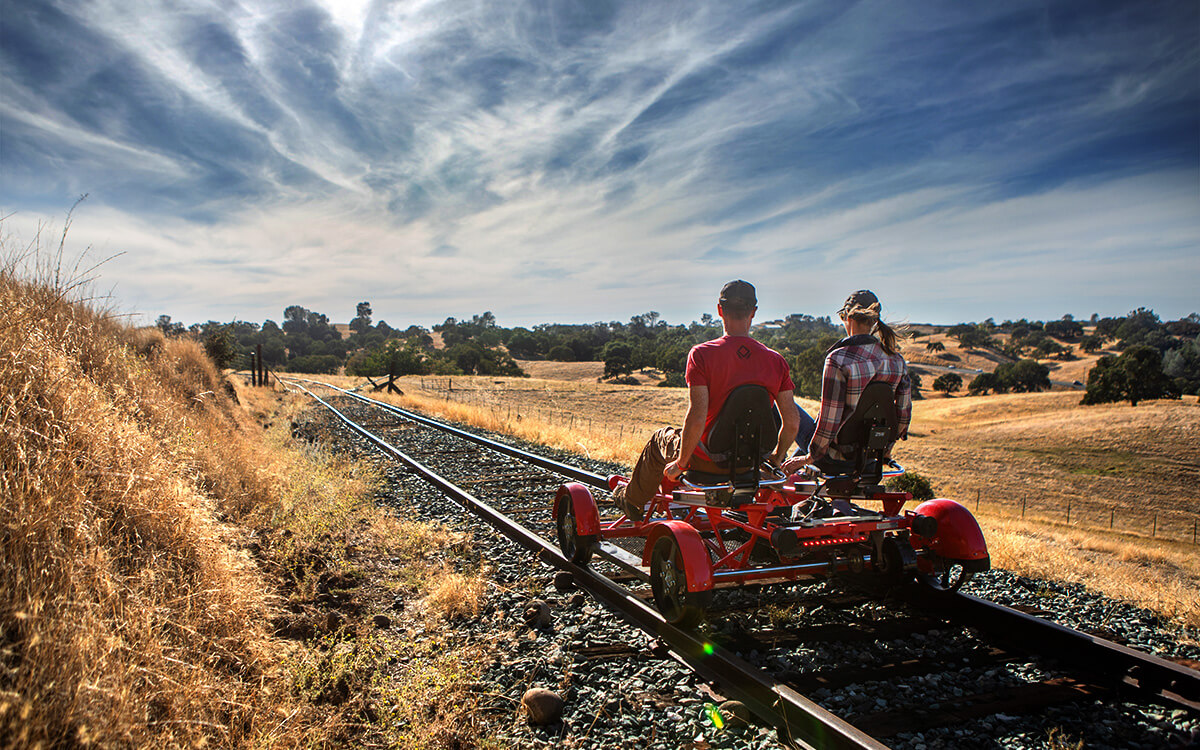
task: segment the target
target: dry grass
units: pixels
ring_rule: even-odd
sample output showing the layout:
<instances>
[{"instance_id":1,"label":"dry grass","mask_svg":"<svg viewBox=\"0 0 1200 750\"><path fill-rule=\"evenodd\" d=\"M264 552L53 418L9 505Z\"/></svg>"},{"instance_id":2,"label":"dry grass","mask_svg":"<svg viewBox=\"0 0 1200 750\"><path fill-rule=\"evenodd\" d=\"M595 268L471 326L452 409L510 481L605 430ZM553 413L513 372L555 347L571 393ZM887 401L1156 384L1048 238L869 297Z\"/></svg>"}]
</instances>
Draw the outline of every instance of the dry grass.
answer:
<instances>
[{"instance_id":1,"label":"dry grass","mask_svg":"<svg viewBox=\"0 0 1200 750\"><path fill-rule=\"evenodd\" d=\"M279 700L267 699L268 643L263 628L264 604L257 570L229 547L232 530L217 522L213 513L238 514L267 486L246 462L229 462L227 434L235 425L231 403L219 376L197 344L128 331L88 306L70 303L71 285L46 274L32 280L18 276L19 259L11 257L0 272L0 306L8 312L0 326L0 467L0 564L6 580L0 592L0 742L24 746L87 744L165 746L211 743L230 745L296 739L285 731L277 735Z\"/></svg>"},{"instance_id":2,"label":"dry grass","mask_svg":"<svg viewBox=\"0 0 1200 750\"><path fill-rule=\"evenodd\" d=\"M976 374L975 368L990 373L1000 364L1009 360L993 351L984 349L972 350L962 347L956 339L944 333L933 333L934 326L915 326L929 334L910 342L905 349L906 359L920 371L920 365L927 364L946 366L954 364L963 380L964 391ZM1062 360L1052 358L1037 360L1049 369L1049 376L1052 381L1068 383L1075 381L1086 383L1087 375L1101 356L1120 354L1117 350L1106 349L1091 353L1082 352L1076 344L1072 344L1074 359ZM944 399L945 395L932 390L933 379L942 374L944 370L930 368L922 371L924 375L923 395L933 400ZM945 352L935 353L926 351L925 345L932 342L941 342L945 347ZM1003 344L1008 341L1009 335L1004 332L992 335ZM1082 390L1073 392L1083 395Z\"/></svg>"},{"instance_id":3,"label":"dry grass","mask_svg":"<svg viewBox=\"0 0 1200 750\"><path fill-rule=\"evenodd\" d=\"M1027 507L1061 519L1068 500L1073 504L1078 520L1109 521L1111 508L1128 524L1138 520L1138 529L1149 535L1152 512L1160 512L1160 532L1169 519L1176 524L1174 538L1189 538L1197 507L1194 499L1200 468L1200 411L1194 398L1182 400L1080 407L1078 394L1064 392L963 398L921 402L915 407L910 439L896 450L902 461L934 479L938 491L973 500L979 494L986 502L1004 502L1018 511L1023 499Z\"/></svg>"},{"instance_id":4,"label":"dry grass","mask_svg":"<svg viewBox=\"0 0 1200 750\"><path fill-rule=\"evenodd\" d=\"M449 620L458 617L468 617L473 618L478 616L487 587L487 581L478 575L465 575L448 570L437 576L430 592L425 600L429 611L441 618Z\"/></svg>"},{"instance_id":5,"label":"dry grass","mask_svg":"<svg viewBox=\"0 0 1200 750\"><path fill-rule=\"evenodd\" d=\"M598 383L604 374L604 362L563 362L532 360L516 360L523 370L531 379L567 382ZM656 369L648 368L629 374L642 385L655 386L665 378L664 374Z\"/></svg>"}]
</instances>

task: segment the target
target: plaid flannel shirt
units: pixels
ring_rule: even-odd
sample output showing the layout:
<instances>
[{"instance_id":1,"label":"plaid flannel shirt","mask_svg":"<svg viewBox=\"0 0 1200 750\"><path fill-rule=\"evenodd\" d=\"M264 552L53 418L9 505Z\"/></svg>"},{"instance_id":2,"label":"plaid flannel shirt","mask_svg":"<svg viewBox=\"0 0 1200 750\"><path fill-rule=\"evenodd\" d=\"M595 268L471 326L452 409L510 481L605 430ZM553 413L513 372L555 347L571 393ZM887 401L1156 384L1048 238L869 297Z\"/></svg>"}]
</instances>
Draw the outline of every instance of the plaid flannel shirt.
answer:
<instances>
[{"instance_id":1,"label":"plaid flannel shirt","mask_svg":"<svg viewBox=\"0 0 1200 750\"><path fill-rule=\"evenodd\" d=\"M849 460L853 458L852 452L843 453L835 442L838 430L853 412L864 389L870 382L881 381L891 384L895 391L899 422L898 437L906 440L911 417L911 383L904 360L899 354L887 354L875 337L864 334L842 339L827 354L824 365L821 403L815 431L810 443L810 453L813 462L827 455L832 459Z\"/></svg>"}]
</instances>

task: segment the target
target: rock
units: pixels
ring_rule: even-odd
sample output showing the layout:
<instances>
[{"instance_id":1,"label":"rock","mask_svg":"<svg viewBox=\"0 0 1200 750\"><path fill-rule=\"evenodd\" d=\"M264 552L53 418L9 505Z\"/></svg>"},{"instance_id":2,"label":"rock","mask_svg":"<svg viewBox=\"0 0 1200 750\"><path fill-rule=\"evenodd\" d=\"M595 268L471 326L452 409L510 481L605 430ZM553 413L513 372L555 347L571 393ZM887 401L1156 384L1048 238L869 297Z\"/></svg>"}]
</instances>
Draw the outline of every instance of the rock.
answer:
<instances>
[{"instance_id":1,"label":"rock","mask_svg":"<svg viewBox=\"0 0 1200 750\"><path fill-rule=\"evenodd\" d=\"M556 692L543 688L531 688L524 693L521 703L526 712L528 723L536 725L543 725L556 723L560 719L565 704L563 700Z\"/></svg>"},{"instance_id":2,"label":"rock","mask_svg":"<svg viewBox=\"0 0 1200 750\"><path fill-rule=\"evenodd\" d=\"M567 571L560 571L555 574L553 581L555 589L561 592L565 592L574 588L575 584L573 575Z\"/></svg>"},{"instance_id":3,"label":"rock","mask_svg":"<svg viewBox=\"0 0 1200 750\"><path fill-rule=\"evenodd\" d=\"M751 713L746 705L740 701L732 700L721 703L719 707L720 713L725 722L725 727L730 729L744 727L750 723L751 717Z\"/></svg>"},{"instance_id":4,"label":"rock","mask_svg":"<svg viewBox=\"0 0 1200 750\"><path fill-rule=\"evenodd\" d=\"M573 608L579 608L586 602L586 595L582 592L577 592L571 596L568 601L568 605Z\"/></svg>"},{"instance_id":5,"label":"rock","mask_svg":"<svg viewBox=\"0 0 1200 750\"><path fill-rule=\"evenodd\" d=\"M383 614L376 614L373 619L373 623L376 628L383 629L391 628L391 619L387 616Z\"/></svg>"},{"instance_id":6,"label":"rock","mask_svg":"<svg viewBox=\"0 0 1200 750\"><path fill-rule=\"evenodd\" d=\"M532 600L525 608L523 612L523 618L525 623L531 627L538 628L544 628L549 626L551 622L551 616L550 609L547 603L541 600Z\"/></svg>"}]
</instances>

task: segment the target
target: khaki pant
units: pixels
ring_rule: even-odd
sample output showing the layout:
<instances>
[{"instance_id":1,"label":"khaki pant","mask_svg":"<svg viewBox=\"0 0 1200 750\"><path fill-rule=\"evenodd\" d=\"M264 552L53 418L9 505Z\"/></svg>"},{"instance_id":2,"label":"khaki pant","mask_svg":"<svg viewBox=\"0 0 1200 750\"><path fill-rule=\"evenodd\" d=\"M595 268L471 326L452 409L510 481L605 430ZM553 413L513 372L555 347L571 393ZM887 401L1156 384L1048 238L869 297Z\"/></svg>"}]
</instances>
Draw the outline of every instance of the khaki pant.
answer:
<instances>
[{"instance_id":1,"label":"khaki pant","mask_svg":"<svg viewBox=\"0 0 1200 750\"><path fill-rule=\"evenodd\" d=\"M663 472L668 463L678 458L681 444L681 429L674 427L663 427L655 432L645 446L638 459L624 494L627 503L644 508L647 502L657 493L663 478Z\"/></svg>"},{"instance_id":2,"label":"khaki pant","mask_svg":"<svg viewBox=\"0 0 1200 750\"><path fill-rule=\"evenodd\" d=\"M623 495L625 507L635 506L644 510L647 504L659 491L667 464L679 457L681 444L682 430L675 427L662 427L654 433L639 456L628 484L619 495ZM729 470L721 467L697 454L693 454L687 469L713 474L727 474ZM636 520L641 520L641 513L631 513L630 516ZM747 467L742 471L748 471L751 467Z\"/></svg>"}]
</instances>

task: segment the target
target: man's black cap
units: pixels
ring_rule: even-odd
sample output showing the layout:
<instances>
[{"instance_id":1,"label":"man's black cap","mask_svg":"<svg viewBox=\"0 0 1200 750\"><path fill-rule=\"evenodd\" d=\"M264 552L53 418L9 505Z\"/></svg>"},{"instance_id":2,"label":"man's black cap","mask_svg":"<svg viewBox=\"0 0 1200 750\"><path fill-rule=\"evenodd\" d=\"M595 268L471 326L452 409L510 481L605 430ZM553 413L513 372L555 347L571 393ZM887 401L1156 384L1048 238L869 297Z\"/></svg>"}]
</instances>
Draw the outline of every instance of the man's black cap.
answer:
<instances>
[{"instance_id":1,"label":"man's black cap","mask_svg":"<svg viewBox=\"0 0 1200 750\"><path fill-rule=\"evenodd\" d=\"M719 301L721 305L744 310L754 309L757 305L755 288L747 282L742 280L734 280L725 284L721 291Z\"/></svg>"}]
</instances>

